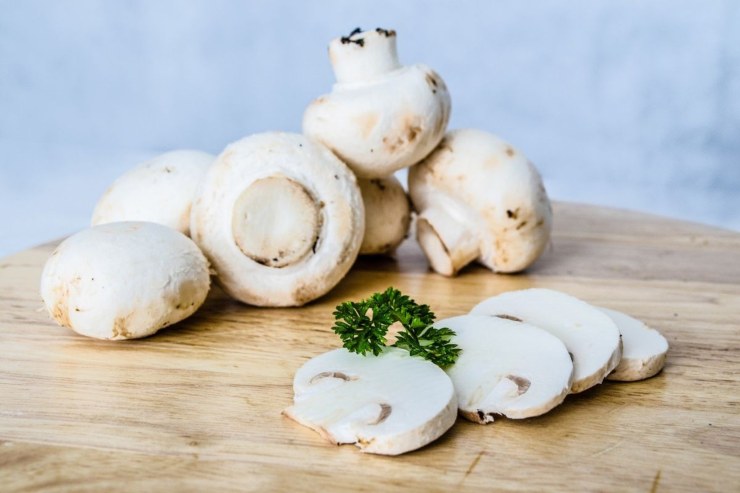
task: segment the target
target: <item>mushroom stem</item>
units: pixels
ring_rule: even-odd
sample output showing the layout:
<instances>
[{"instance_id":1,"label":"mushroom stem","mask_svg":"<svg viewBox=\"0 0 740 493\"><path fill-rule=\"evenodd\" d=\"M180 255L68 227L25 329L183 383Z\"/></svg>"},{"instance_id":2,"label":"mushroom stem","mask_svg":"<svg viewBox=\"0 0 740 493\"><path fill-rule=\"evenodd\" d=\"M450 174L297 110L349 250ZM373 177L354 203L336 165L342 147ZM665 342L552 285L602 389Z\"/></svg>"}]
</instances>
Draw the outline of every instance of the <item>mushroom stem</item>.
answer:
<instances>
[{"instance_id":1,"label":"mushroom stem","mask_svg":"<svg viewBox=\"0 0 740 493\"><path fill-rule=\"evenodd\" d=\"M433 206L426 209L417 219L417 239L432 267L437 272L446 276L453 276L462 268L477 258L480 253L478 237L465 221L455 217L442 207Z\"/></svg>"},{"instance_id":2,"label":"mushroom stem","mask_svg":"<svg viewBox=\"0 0 740 493\"><path fill-rule=\"evenodd\" d=\"M389 30L377 29L364 32L355 31L348 36L336 39L331 42L329 48L329 54L335 76L338 83L349 83L361 81L366 81L400 68L396 46L396 36L395 31Z\"/></svg>"},{"instance_id":3,"label":"mushroom stem","mask_svg":"<svg viewBox=\"0 0 740 493\"><path fill-rule=\"evenodd\" d=\"M254 182L240 194L233 208L232 223L232 230L235 242L242 252L256 262L269 267L283 267L296 263L310 253L318 239L321 225L319 208L310 193L299 183L284 176L272 176Z\"/></svg>"}]
</instances>

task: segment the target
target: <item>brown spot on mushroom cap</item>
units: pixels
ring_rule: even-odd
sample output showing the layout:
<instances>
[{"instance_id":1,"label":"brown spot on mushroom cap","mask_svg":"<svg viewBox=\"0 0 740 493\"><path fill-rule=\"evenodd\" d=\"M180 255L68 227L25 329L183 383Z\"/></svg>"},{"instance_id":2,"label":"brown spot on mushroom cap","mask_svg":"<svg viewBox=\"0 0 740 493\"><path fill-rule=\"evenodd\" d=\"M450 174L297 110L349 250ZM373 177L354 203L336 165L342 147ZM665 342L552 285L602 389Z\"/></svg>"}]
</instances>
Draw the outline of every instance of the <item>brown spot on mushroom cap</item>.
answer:
<instances>
[{"instance_id":1,"label":"brown spot on mushroom cap","mask_svg":"<svg viewBox=\"0 0 740 493\"><path fill-rule=\"evenodd\" d=\"M367 139L376 127L380 118L379 113L365 113L354 118L355 124L356 124L360 134L363 139Z\"/></svg>"},{"instance_id":2,"label":"brown spot on mushroom cap","mask_svg":"<svg viewBox=\"0 0 740 493\"><path fill-rule=\"evenodd\" d=\"M511 315L505 314L498 314L494 316L496 317L513 321L519 322L523 322L523 320L517 317Z\"/></svg>"},{"instance_id":3,"label":"brown spot on mushroom cap","mask_svg":"<svg viewBox=\"0 0 740 493\"><path fill-rule=\"evenodd\" d=\"M117 317L114 321L112 329L112 334L111 339L129 339L135 336L129 329L129 319L131 316L131 314L123 317Z\"/></svg>"},{"instance_id":4,"label":"brown spot on mushroom cap","mask_svg":"<svg viewBox=\"0 0 740 493\"><path fill-rule=\"evenodd\" d=\"M506 154L510 157L512 157L515 155L515 151L511 146L507 146L506 151L505 149Z\"/></svg>"},{"instance_id":5,"label":"brown spot on mushroom cap","mask_svg":"<svg viewBox=\"0 0 740 493\"><path fill-rule=\"evenodd\" d=\"M423 131L419 116L410 114L402 118L400 126L393 129L390 134L383 137L382 142L388 152L392 154L404 150L408 145L412 144Z\"/></svg>"}]
</instances>

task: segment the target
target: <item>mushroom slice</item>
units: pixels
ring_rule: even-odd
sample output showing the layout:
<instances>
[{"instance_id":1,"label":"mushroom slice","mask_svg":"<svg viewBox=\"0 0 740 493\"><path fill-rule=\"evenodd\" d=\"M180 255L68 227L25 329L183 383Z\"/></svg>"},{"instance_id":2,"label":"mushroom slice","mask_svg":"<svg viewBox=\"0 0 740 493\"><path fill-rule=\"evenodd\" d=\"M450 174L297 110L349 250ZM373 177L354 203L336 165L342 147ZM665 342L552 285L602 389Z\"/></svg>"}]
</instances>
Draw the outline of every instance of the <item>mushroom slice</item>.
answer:
<instances>
[{"instance_id":1,"label":"mushroom slice","mask_svg":"<svg viewBox=\"0 0 740 493\"><path fill-rule=\"evenodd\" d=\"M442 275L453 276L470 262L477 261L495 272L509 273L523 270L533 263L542 253L549 240L552 220L551 206L540 176L533 164L519 151L503 140L487 132L471 129L449 131L437 148L423 160L409 170L408 183L410 197L417 213L417 239L432 268Z\"/></svg>"},{"instance_id":2,"label":"mushroom slice","mask_svg":"<svg viewBox=\"0 0 740 493\"><path fill-rule=\"evenodd\" d=\"M361 193L355 177L346 165L323 146L297 134L270 132L249 136L228 146L208 170L194 202L191 220L192 237L203 250L217 272L216 280L229 295L245 303L262 306L299 306L325 294L343 278L357 257L364 233L364 210Z\"/></svg>"},{"instance_id":3,"label":"mushroom slice","mask_svg":"<svg viewBox=\"0 0 740 493\"><path fill-rule=\"evenodd\" d=\"M215 156L204 152L193 150L178 150L165 153L139 165L117 178L96 204L91 222L93 226L117 221L147 221L162 224L177 230L186 235L190 235L190 215L193 199L197 189Z\"/></svg>"},{"instance_id":4,"label":"mushroom slice","mask_svg":"<svg viewBox=\"0 0 740 493\"><path fill-rule=\"evenodd\" d=\"M457 335L452 339L462 350L455 364L446 370L452 381L458 397L459 413L468 420L482 424L493 422L495 414L517 419L541 415L560 404L569 392L573 370L573 364L566 348L561 340L544 330L528 324L494 317L475 315L465 315L437 321L434 326L451 328Z\"/></svg>"},{"instance_id":5,"label":"mushroom slice","mask_svg":"<svg viewBox=\"0 0 740 493\"><path fill-rule=\"evenodd\" d=\"M400 64L396 49L396 32L391 30L379 29L362 32L358 29L346 36L332 40L329 46L329 54L336 80L331 93L318 98L306 108L303 119L303 130L305 134L327 146L349 166L359 178L386 178L398 170L415 164L432 151L442 138L449 120L451 104L447 88L441 77L429 67L419 64L404 66Z\"/></svg>"},{"instance_id":6,"label":"mushroom slice","mask_svg":"<svg viewBox=\"0 0 740 493\"><path fill-rule=\"evenodd\" d=\"M114 222L93 227L69 237L56 248L45 264L41 279L41 296L49 313L60 325L68 327L83 335L101 339L120 340L146 337L193 314L204 302L210 286L208 261L190 238L168 227L150 222Z\"/></svg>"},{"instance_id":7,"label":"mushroom slice","mask_svg":"<svg viewBox=\"0 0 740 493\"><path fill-rule=\"evenodd\" d=\"M621 312L606 308L599 308L615 322L622 336L623 349L621 361L614 371L607 376L607 380L620 381L635 381L645 379L657 374L664 366L668 349L668 342L658 331L649 327L643 322Z\"/></svg>"},{"instance_id":8,"label":"mushroom slice","mask_svg":"<svg viewBox=\"0 0 740 493\"><path fill-rule=\"evenodd\" d=\"M407 236L410 222L410 206L408 197L400 182L393 175L387 178L371 179L358 179L365 208L365 231L363 240L360 250L360 255L385 254L392 253Z\"/></svg>"},{"instance_id":9,"label":"mushroom slice","mask_svg":"<svg viewBox=\"0 0 740 493\"><path fill-rule=\"evenodd\" d=\"M388 455L396 455L417 449L435 440L454 424L457 412L457 398L450 378L437 365L417 357L411 357L408 352L395 348L387 348L378 356L363 356L341 349L330 351L307 361L297 372L294 379L294 404L285 410L284 414L299 423L316 431L330 442L337 444L354 444L364 452Z\"/></svg>"},{"instance_id":10,"label":"mushroom slice","mask_svg":"<svg viewBox=\"0 0 740 493\"><path fill-rule=\"evenodd\" d=\"M621 339L616 324L605 314L591 305L567 294L553 290L536 288L524 290L507 292L483 301L474 307L470 314L495 316L509 319L513 317L546 330L561 339L572 356L574 364L574 376L570 393L578 393L602 382L607 375L618 365L621 357Z\"/></svg>"}]
</instances>

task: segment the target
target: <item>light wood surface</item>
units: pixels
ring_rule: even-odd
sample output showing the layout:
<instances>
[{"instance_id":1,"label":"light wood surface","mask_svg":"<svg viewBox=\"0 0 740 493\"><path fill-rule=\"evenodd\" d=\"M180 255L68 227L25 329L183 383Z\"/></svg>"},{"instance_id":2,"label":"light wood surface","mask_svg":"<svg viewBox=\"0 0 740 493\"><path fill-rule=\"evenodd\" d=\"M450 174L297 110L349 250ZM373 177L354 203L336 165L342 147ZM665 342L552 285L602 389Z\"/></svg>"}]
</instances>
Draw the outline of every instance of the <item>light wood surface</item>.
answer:
<instances>
[{"instance_id":1,"label":"light wood surface","mask_svg":"<svg viewBox=\"0 0 740 493\"><path fill-rule=\"evenodd\" d=\"M362 259L339 286L319 301L301 309L262 309L240 305L215 290L197 315L148 339L116 343L91 340L55 325L43 310L37 290L41 268L53 245L40 247L0 260L0 491L405 491L557 491L740 491L740 234L642 214L571 204L557 204L554 238L551 249L524 275L496 275L476 266L452 280L430 273L418 247L409 240L394 259ZM596 304L622 310L661 330L671 345L666 369L657 377L634 384L606 383L582 394L568 397L563 405L543 417L520 421L501 419L486 427L460 420L443 438L424 449L395 458L367 455L350 446L327 445L317 434L281 416L281 410L292 402L292 374L307 359L340 345L331 328L333 306L344 300L362 298L391 284L431 307L440 318L464 313L483 298L507 290L538 286L562 290Z\"/></svg>"}]
</instances>

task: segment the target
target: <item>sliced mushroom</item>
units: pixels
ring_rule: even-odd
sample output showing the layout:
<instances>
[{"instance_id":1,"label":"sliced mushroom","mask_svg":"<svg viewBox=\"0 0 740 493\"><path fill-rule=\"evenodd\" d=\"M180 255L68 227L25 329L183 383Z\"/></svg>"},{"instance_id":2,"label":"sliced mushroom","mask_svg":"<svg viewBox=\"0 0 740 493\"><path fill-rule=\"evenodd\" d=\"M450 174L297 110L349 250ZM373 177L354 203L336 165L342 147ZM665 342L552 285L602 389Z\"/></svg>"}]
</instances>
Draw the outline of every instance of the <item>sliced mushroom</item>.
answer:
<instances>
[{"instance_id":1,"label":"sliced mushroom","mask_svg":"<svg viewBox=\"0 0 740 493\"><path fill-rule=\"evenodd\" d=\"M191 226L192 236L212 263L217 273L217 282L233 297L246 303L263 306L296 306L304 304L326 293L342 279L358 255L364 231L364 210L361 194L355 178L349 169L327 149L301 135L275 132L252 135L228 146L209 169L194 203Z\"/></svg>"},{"instance_id":2,"label":"sliced mushroom","mask_svg":"<svg viewBox=\"0 0 740 493\"><path fill-rule=\"evenodd\" d=\"M648 378L659 373L664 366L668 349L668 342L658 331L649 327L643 322L621 312L606 308L599 308L615 322L622 336L623 349L621 360L615 370L607 376L607 380L620 381L635 381Z\"/></svg>"},{"instance_id":3,"label":"sliced mushroom","mask_svg":"<svg viewBox=\"0 0 740 493\"><path fill-rule=\"evenodd\" d=\"M574 376L570 391L576 394L602 382L607 375L619 364L622 350L620 335L616 325L607 315L591 305L565 293L547 289L534 288L523 290L506 292L483 301L474 307L470 314L494 316L507 319L513 317L546 330L561 339L572 356L574 365Z\"/></svg>"},{"instance_id":4,"label":"sliced mushroom","mask_svg":"<svg viewBox=\"0 0 740 493\"><path fill-rule=\"evenodd\" d=\"M329 44L329 54L337 82L330 94L319 97L308 106L303 117L303 130L305 134L323 143L352 168L359 178L384 178L402 168L413 165L431 152L443 137L450 115L450 97L445 84L439 75L425 65L402 66L397 57L395 31L380 29L362 32L358 28L348 36L335 39Z\"/></svg>"},{"instance_id":5,"label":"sliced mushroom","mask_svg":"<svg viewBox=\"0 0 740 493\"><path fill-rule=\"evenodd\" d=\"M365 208L365 231L360 251L360 255L381 254L392 253L406 237L408 232L410 221L410 207L408 198L402 185L395 177L366 180L358 179Z\"/></svg>"},{"instance_id":6,"label":"sliced mushroom","mask_svg":"<svg viewBox=\"0 0 740 493\"><path fill-rule=\"evenodd\" d=\"M309 360L297 372L294 379L294 404L285 410L284 414L297 422L314 430L334 444L354 444L364 452L388 455L397 455L419 448L435 440L454 424L457 412L457 400L452 383L447 375L433 363L417 357L411 357L408 352L395 348L388 348L378 356L362 356L339 348Z\"/></svg>"},{"instance_id":7,"label":"sliced mushroom","mask_svg":"<svg viewBox=\"0 0 740 493\"><path fill-rule=\"evenodd\" d=\"M148 222L115 222L94 227L78 233L64 240L54 251L46 263L41 277L41 296L49 313L58 323L83 335L101 339L122 340L148 336L193 314L205 300L210 284L209 266L206 259L197 247L188 237L166 226Z\"/></svg>"},{"instance_id":8,"label":"sliced mushroom","mask_svg":"<svg viewBox=\"0 0 740 493\"><path fill-rule=\"evenodd\" d=\"M419 214L417 222L417 239L433 269L440 274L452 276L475 259L495 272L507 273L521 271L533 263L540 255L549 241L552 219L550 203L539 173L523 154L496 136L479 130L466 129L449 132L434 152L409 170L409 193L415 209Z\"/></svg>"},{"instance_id":9,"label":"sliced mushroom","mask_svg":"<svg viewBox=\"0 0 740 493\"><path fill-rule=\"evenodd\" d=\"M455 364L446 370L454 385L458 398L459 413L468 420L482 424L493 422L496 414L516 419L538 416L545 413L561 403L569 392L573 370L573 364L566 348L561 340L544 330L528 324L494 317L474 315L465 315L437 321L434 325L438 327L448 327L457 333L452 340L463 350Z\"/></svg>"},{"instance_id":10,"label":"sliced mushroom","mask_svg":"<svg viewBox=\"0 0 740 493\"><path fill-rule=\"evenodd\" d=\"M147 221L162 224L177 230L186 235L190 235L190 215L193 198L197 188L215 156L204 152L192 150L179 150L165 153L139 165L118 178L99 200L93 212L92 226L119 221Z\"/></svg>"}]
</instances>

